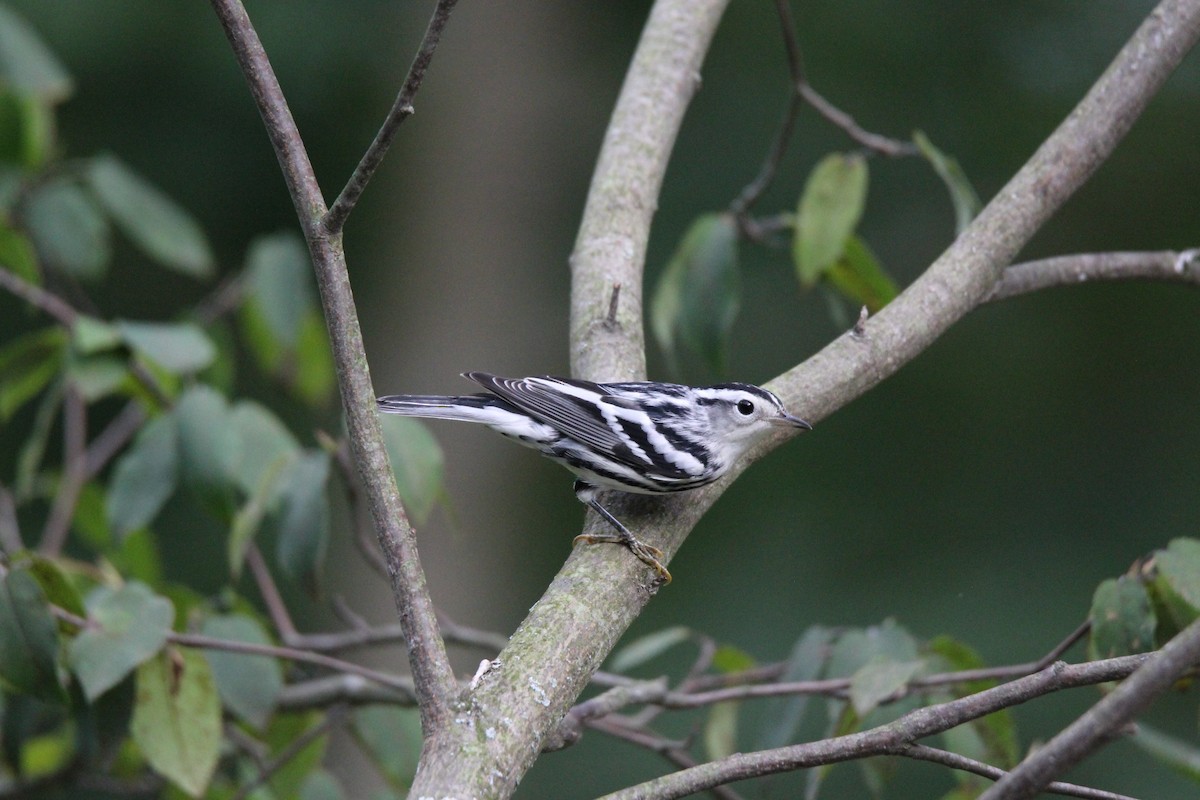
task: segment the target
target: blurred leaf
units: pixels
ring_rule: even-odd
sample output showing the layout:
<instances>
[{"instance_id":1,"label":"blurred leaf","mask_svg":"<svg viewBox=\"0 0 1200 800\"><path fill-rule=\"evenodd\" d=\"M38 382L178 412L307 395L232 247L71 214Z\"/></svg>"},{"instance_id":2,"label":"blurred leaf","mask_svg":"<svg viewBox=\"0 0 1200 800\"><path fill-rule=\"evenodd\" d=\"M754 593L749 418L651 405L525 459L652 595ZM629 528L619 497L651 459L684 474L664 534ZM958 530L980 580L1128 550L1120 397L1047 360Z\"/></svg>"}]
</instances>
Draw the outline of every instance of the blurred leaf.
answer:
<instances>
[{"instance_id":1,"label":"blurred leaf","mask_svg":"<svg viewBox=\"0 0 1200 800\"><path fill-rule=\"evenodd\" d=\"M756 664L755 659L748 653L732 645L722 644L714 652L712 660L712 668L718 672L726 674L740 672L753 668Z\"/></svg>"},{"instance_id":2,"label":"blurred leaf","mask_svg":"<svg viewBox=\"0 0 1200 800\"><path fill-rule=\"evenodd\" d=\"M1158 636L1160 644L1191 623L1200 613L1200 541L1186 538L1178 538L1171 541L1166 549L1156 552L1154 559L1154 579L1149 588L1153 594L1157 606L1160 625ZM1169 623L1163 627L1160 623Z\"/></svg>"},{"instance_id":3,"label":"blurred leaf","mask_svg":"<svg viewBox=\"0 0 1200 800\"><path fill-rule=\"evenodd\" d=\"M287 348L294 349L297 345L300 323L306 313L316 306L312 270L308 251L302 239L295 233L289 231L258 237L249 245L247 256L247 271L251 302L256 303L271 333Z\"/></svg>"},{"instance_id":4,"label":"blurred leaf","mask_svg":"<svg viewBox=\"0 0 1200 800\"><path fill-rule=\"evenodd\" d=\"M62 328L49 327L16 338L0 349L0 421L7 422L18 409L44 389L57 374L62 365L65 351L66 333Z\"/></svg>"},{"instance_id":5,"label":"blurred leaf","mask_svg":"<svg viewBox=\"0 0 1200 800\"><path fill-rule=\"evenodd\" d=\"M106 502L106 488L92 480L82 487L72 521L72 527L78 542L97 553L106 553L111 549L114 539L107 519Z\"/></svg>"},{"instance_id":6,"label":"blurred leaf","mask_svg":"<svg viewBox=\"0 0 1200 800\"><path fill-rule=\"evenodd\" d=\"M299 791L299 800L342 800L345 796L344 792L336 777L331 773L322 769L318 769L307 776Z\"/></svg>"},{"instance_id":7,"label":"blurred leaf","mask_svg":"<svg viewBox=\"0 0 1200 800\"><path fill-rule=\"evenodd\" d=\"M173 607L168 599L155 595L146 585L131 581L117 590L103 586L93 591L88 600L91 621L96 624L81 631L69 646L69 659L89 701L93 701L162 648L173 620Z\"/></svg>"},{"instance_id":8,"label":"blurred leaf","mask_svg":"<svg viewBox=\"0 0 1200 800\"><path fill-rule=\"evenodd\" d=\"M268 513L278 505L281 480L291 460L286 458L279 458L260 476L260 483L235 513L231 524L227 545L227 553L231 574L236 578L240 576L247 548L258 532Z\"/></svg>"},{"instance_id":9,"label":"blurred leaf","mask_svg":"<svg viewBox=\"0 0 1200 800\"><path fill-rule=\"evenodd\" d=\"M302 317L295 357L296 365L293 386L296 395L310 406L328 405L336 390L336 373L323 315L314 307Z\"/></svg>"},{"instance_id":10,"label":"blurred leaf","mask_svg":"<svg viewBox=\"0 0 1200 800\"><path fill-rule=\"evenodd\" d=\"M109 486L106 506L108 523L117 536L122 537L131 531L149 525L178 486L180 453L179 430L174 414L164 414L147 422L138 434L130 448L117 460Z\"/></svg>"},{"instance_id":11,"label":"blurred leaf","mask_svg":"<svg viewBox=\"0 0 1200 800\"><path fill-rule=\"evenodd\" d=\"M104 275L111 258L111 235L108 223L91 198L78 186L68 180L59 178L48 181L34 188L24 199L22 217L42 263L73 277L85 280L99 279Z\"/></svg>"},{"instance_id":12,"label":"blurred leaf","mask_svg":"<svg viewBox=\"0 0 1200 800\"><path fill-rule=\"evenodd\" d=\"M49 700L65 698L58 675L57 660L59 645L57 624L50 612L45 594L37 581L25 569L12 569L0 579L0 678L9 688Z\"/></svg>"},{"instance_id":13,"label":"blurred leaf","mask_svg":"<svg viewBox=\"0 0 1200 800\"><path fill-rule=\"evenodd\" d=\"M26 568L30 576L34 578L42 590L47 601L77 616L86 616L86 611L79 592L60 566L55 560L39 555L32 555Z\"/></svg>"},{"instance_id":14,"label":"blurred leaf","mask_svg":"<svg viewBox=\"0 0 1200 800\"><path fill-rule=\"evenodd\" d=\"M725 758L738 752L737 739L737 727L740 702L718 702L710 708L703 730L703 738L706 752L709 759L714 760Z\"/></svg>"},{"instance_id":15,"label":"blurred leaf","mask_svg":"<svg viewBox=\"0 0 1200 800\"><path fill-rule=\"evenodd\" d=\"M852 234L846 241L843 253L826 273L827 278L840 292L858 305L865 305L871 313L876 313L897 295L897 287L878 261L874 254L858 236Z\"/></svg>"},{"instance_id":16,"label":"blurred leaf","mask_svg":"<svg viewBox=\"0 0 1200 800\"><path fill-rule=\"evenodd\" d=\"M117 320L114 325L124 341L135 351L151 359L173 373L193 373L209 365L216 356L216 348L200 327L192 323L160 323Z\"/></svg>"},{"instance_id":17,"label":"blurred leaf","mask_svg":"<svg viewBox=\"0 0 1200 800\"><path fill-rule=\"evenodd\" d=\"M238 460L233 467L233 478L244 493L250 494L256 491L268 470L277 470L280 461L287 461L295 457L301 449L298 441L275 414L264 406L252 401L242 400L234 404L229 415L229 423L242 443Z\"/></svg>"},{"instance_id":18,"label":"blurred leaf","mask_svg":"<svg viewBox=\"0 0 1200 800\"><path fill-rule=\"evenodd\" d=\"M89 184L106 210L127 237L148 256L163 266L197 278L209 278L214 272L214 259L207 241L198 223L176 203L114 156L105 155L93 158L87 173Z\"/></svg>"},{"instance_id":19,"label":"blurred leaf","mask_svg":"<svg viewBox=\"0 0 1200 800\"><path fill-rule=\"evenodd\" d=\"M319 572L328 545L330 516L326 484L328 480L330 464L329 455L323 451L309 451L292 462L281 479L282 493L282 505L279 521L279 538L277 546L277 558L280 568L288 577L303 584L310 594L317 593Z\"/></svg>"},{"instance_id":20,"label":"blurred leaf","mask_svg":"<svg viewBox=\"0 0 1200 800\"><path fill-rule=\"evenodd\" d=\"M1089 659L1099 659L1145 652L1154 648L1154 638L1156 619L1148 594L1144 586L1135 579L1126 576L1102 582L1095 591L1090 614L1091 627L1088 645Z\"/></svg>"},{"instance_id":21,"label":"blurred leaf","mask_svg":"<svg viewBox=\"0 0 1200 800\"><path fill-rule=\"evenodd\" d=\"M287 761L286 765L275 772L268 783L276 798L290 798L295 797L314 770L319 768L324 756L329 737L327 733L318 736ZM277 756L298 738L314 727L321 724L326 716L322 713L313 712L305 714L277 714L272 718L265 737L273 757ZM397 747L395 739L391 746Z\"/></svg>"},{"instance_id":22,"label":"blurred leaf","mask_svg":"<svg viewBox=\"0 0 1200 800\"><path fill-rule=\"evenodd\" d=\"M656 339L668 357L675 358L679 344L700 355L713 370L720 371L724 365L728 335L737 314L739 303L739 278L737 258L737 228L733 216L711 213L698 217L688 229L668 264L656 288L651 307L651 320Z\"/></svg>"},{"instance_id":23,"label":"blurred leaf","mask_svg":"<svg viewBox=\"0 0 1200 800\"><path fill-rule=\"evenodd\" d=\"M864 718L878 706L904 688L923 665L923 661L893 661L886 657L877 656L857 670L851 678L850 691L850 699L856 714Z\"/></svg>"},{"instance_id":24,"label":"blurred leaf","mask_svg":"<svg viewBox=\"0 0 1200 800\"><path fill-rule=\"evenodd\" d=\"M110 350L118 346L122 340L119 330L111 324L86 314L78 314L71 328L71 343L76 353L83 355L91 355L96 353Z\"/></svg>"},{"instance_id":25,"label":"blurred leaf","mask_svg":"<svg viewBox=\"0 0 1200 800\"><path fill-rule=\"evenodd\" d=\"M119 391L129 375L129 370L124 360L109 356L96 356L94 357L72 359L68 362L67 377L70 382L81 394L85 401L89 404Z\"/></svg>"},{"instance_id":26,"label":"blurred leaf","mask_svg":"<svg viewBox=\"0 0 1200 800\"><path fill-rule=\"evenodd\" d=\"M146 528L131 531L119 541L115 550L110 549L104 554L116 570L128 580L137 580L153 587L161 587L163 583L161 558L159 554L156 539Z\"/></svg>"},{"instance_id":27,"label":"blurred leaf","mask_svg":"<svg viewBox=\"0 0 1200 800\"><path fill-rule=\"evenodd\" d=\"M0 6L0 83L37 96L47 103L57 103L67 99L73 90L71 78L61 63L26 21L4 6Z\"/></svg>"},{"instance_id":28,"label":"blurred leaf","mask_svg":"<svg viewBox=\"0 0 1200 800\"><path fill-rule=\"evenodd\" d=\"M822 626L809 627L793 646L780 679L783 683L815 680L820 677L830 654L830 647L834 636L833 631ZM804 719L810 700L809 695L797 695L789 697L770 698L763 717L762 730L756 745L755 750L770 749L783 746L792 742Z\"/></svg>"},{"instance_id":29,"label":"blurred leaf","mask_svg":"<svg viewBox=\"0 0 1200 800\"><path fill-rule=\"evenodd\" d=\"M957 160L937 149L923 132L915 131L912 140L920 152L930 163L949 191L955 214L956 226L956 234L961 234L979 212L982 206L980 200Z\"/></svg>"},{"instance_id":30,"label":"blurred leaf","mask_svg":"<svg viewBox=\"0 0 1200 800\"><path fill-rule=\"evenodd\" d=\"M41 285L41 277L33 244L24 233L8 225L4 220L0 218L0 266L9 270L24 280L35 285Z\"/></svg>"},{"instance_id":31,"label":"blurred leaf","mask_svg":"<svg viewBox=\"0 0 1200 800\"><path fill-rule=\"evenodd\" d=\"M403 503L411 519L419 525L426 521L443 493L444 463L440 446L426 426L416 419L391 415L381 415L381 422L385 444Z\"/></svg>"},{"instance_id":32,"label":"blurred leaf","mask_svg":"<svg viewBox=\"0 0 1200 800\"><path fill-rule=\"evenodd\" d=\"M181 475L211 511L226 520L232 516L234 471L241 458L242 449L237 430L230 422L231 415L224 397L210 387L199 384L188 389L177 403L175 413L178 420L179 431Z\"/></svg>"},{"instance_id":33,"label":"blurred leaf","mask_svg":"<svg viewBox=\"0 0 1200 800\"><path fill-rule=\"evenodd\" d=\"M1136 733L1131 738L1132 743L1172 770L1195 783L1200 783L1200 751L1194 743L1185 741L1160 731L1140 720L1136 728Z\"/></svg>"},{"instance_id":34,"label":"blurred leaf","mask_svg":"<svg viewBox=\"0 0 1200 800\"><path fill-rule=\"evenodd\" d=\"M210 668L202 655L189 648L167 650L142 664L137 671L137 697L130 727L133 738L155 771L172 781L194 798L204 795L216 767L222 739L220 704Z\"/></svg>"},{"instance_id":35,"label":"blurred leaf","mask_svg":"<svg viewBox=\"0 0 1200 800\"><path fill-rule=\"evenodd\" d=\"M229 710L255 728L262 730L273 713L283 685L280 664L274 659L269 657L206 649L204 655L210 666L222 701ZM273 644L262 626L254 619L245 615L225 615L206 618L201 633L213 638L265 645Z\"/></svg>"},{"instance_id":36,"label":"blurred leaf","mask_svg":"<svg viewBox=\"0 0 1200 800\"><path fill-rule=\"evenodd\" d=\"M354 715L354 732L364 748L393 788L406 789L414 776L422 742L419 715L415 709L384 705L370 705L357 710Z\"/></svg>"},{"instance_id":37,"label":"blurred leaf","mask_svg":"<svg viewBox=\"0 0 1200 800\"><path fill-rule=\"evenodd\" d=\"M40 168L50 155L53 148L54 121L52 109L35 95L5 87L0 77L0 161L31 171Z\"/></svg>"},{"instance_id":38,"label":"blurred leaf","mask_svg":"<svg viewBox=\"0 0 1200 800\"><path fill-rule=\"evenodd\" d=\"M864 157L859 154L844 155L835 153L825 157L815 166L808 179L798 205L793 243L793 259L801 285L807 287L815 284L842 255L847 242L859 223L865 206L868 181L868 169Z\"/></svg>"},{"instance_id":39,"label":"blurred leaf","mask_svg":"<svg viewBox=\"0 0 1200 800\"><path fill-rule=\"evenodd\" d=\"M681 643L690 640L693 634L691 629L685 626L672 626L640 637L616 651L608 661L608 669L614 672L625 672L640 666Z\"/></svg>"}]
</instances>

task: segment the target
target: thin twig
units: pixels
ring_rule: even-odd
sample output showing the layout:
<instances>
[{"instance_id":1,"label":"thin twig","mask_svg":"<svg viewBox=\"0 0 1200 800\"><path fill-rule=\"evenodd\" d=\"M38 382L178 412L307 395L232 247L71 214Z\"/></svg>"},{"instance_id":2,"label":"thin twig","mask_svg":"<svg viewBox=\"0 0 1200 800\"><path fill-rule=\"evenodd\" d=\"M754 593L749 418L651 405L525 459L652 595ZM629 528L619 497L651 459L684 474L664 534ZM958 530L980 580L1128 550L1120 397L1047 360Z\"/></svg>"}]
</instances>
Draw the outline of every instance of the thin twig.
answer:
<instances>
[{"instance_id":1,"label":"thin twig","mask_svg":"<svg viewBox=\"0 0 1200 800\"><path fill-rule=\"evenodd\" d=\"M141 404L137 401L130 401L122 409L89 444L86 455L85 474L87 481L95 478L109 462L134 436L146 420L146 414Z\"/></svg>"},{"instance_id":2,"label":"thin twig","mask_svg":"<svg viewBox=\"0 0 1200 800\"><path fill-rule=\"evenodd\" d=\"M79 314L72 306L53 294L25 280L9 269L0 264L0 286L44 312L68 328L74 326Z\"/></svg>"},{"instance_id":3,"label":"thin twig","mask_svg":"<svg viewBox=\"0 0 1200 800\"><path fill-rule=\"evenodd\" d=\"M41 554L53 557L60 553L66 541L79 497L86 480L87 410L85 399L77 387L68 383L63 402L63 420L64 452L62 473L49 517L43 530L38 549Z\"/></svg>"},{"instance_id":4,"label":"thin twig","mask_svg":"<svg viewBox=\"0 0 1200 800\"><path fill-rule=\"evenodd\" d=\"M305 649L296 643L298 633L280 593L260 550L254 542L250 542L245 551L244 561L253 578L265 605L269 616L280 638L287 646L299 649Z\"/></svg>"},{"instance_id":5,"label":"thin twig","mask_svg":"<svg viewBox=\"0 0 1200 800\"><path fill-rule=\"evenodd\" d=\"M295 738L262 768L256 777L242 786L231 796L230 800L243 800L254 790L265 783L276 773L302 752L310 743L342 724L346 717L348 709L345 705L337 705L330 709L321 721Z\"/></svg>"},{"instance_id":6,"label":"thin twig","mask_svg":"<svg viewBox=\"0 0 1200 800\"><path fill-rule=\"evenodd\" d=\"M608 720L598 720L588 723L592 727L616 738L624 740L657 753L678 768L688 768L696 766L698 762L682 743L634 728L630 728ZM742 796L726 785L710 788L708 793L719 800L742 800Z\"/></svg>"},{"instance_id":7,"label":"thin twig","mask_svg":"<svg viewBox=\"0 0 1200 800\"><path fill-rule=\"evenodd\" d=\"M414 113L413 103L446 25L457 0L438 0L417 54L412 63L405 81L387 117L344 188L322 220L322 226L328 234L335 235L341 232L348 217L386 154L401 124Z\"/></svg>"},{"instance_id":8,"label":"thin twig","mask_svg":"<svg viewBox=\"0 0 1200 800\"><path fill-rule=\"evenodd\" d=\"M16 514L16 507L12 493L7 486L0 484L0 548L10 556L24 549L24 543L21 537L19 524Z\"/></svg>"},{"instance_id":9,"label":"thin twig","mask_svg":"<svg viewBox=\"0 0 1200 800\"><path fill-rule=\"evenodd\" d=\"M290 711L297 711L326 708L334 703L347 703L352 705L383 704L411 707L415 705L412 693L398 692L353 674L343 673L289 684L283 687L277 699L277 708Z\"/></svg>"},{"instance_id":10,"label":"thin twig","mask_svg":"<svg viewBox=\"0 0 1200 800\"><path fill-rule=\"evenodd\" d=\"M938 764L984 777L994 781L1007 774L1005 770L953 752L918 744L909 744L892 754ZM1044 788L1049 793L1095 800L1137 800L1130 796L1059 781L1053 781Z\"/></svg>"}]
</instances>

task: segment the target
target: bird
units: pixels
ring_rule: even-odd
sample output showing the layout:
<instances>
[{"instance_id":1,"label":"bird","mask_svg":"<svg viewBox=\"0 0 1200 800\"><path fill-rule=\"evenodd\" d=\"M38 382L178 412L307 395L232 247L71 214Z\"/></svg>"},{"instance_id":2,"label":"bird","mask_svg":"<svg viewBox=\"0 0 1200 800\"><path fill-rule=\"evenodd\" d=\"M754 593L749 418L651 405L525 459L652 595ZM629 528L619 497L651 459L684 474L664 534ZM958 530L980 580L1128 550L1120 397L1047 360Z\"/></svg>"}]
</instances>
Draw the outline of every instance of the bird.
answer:
<instances>
[{"instance_id":1,"label":"bird","mask_svg":"<svg viewBox=\"0 0 1200 800\"><path fill-rule=\"evenodd\" d=\"M671 582L671 575L661 563L662 551L640 541L598 501L603 490L652 495L693 490L719 480L744 453L778 429L811 430L811 424L789 413L775 393L751 384L734 382L701 387L651 381L602 383L546 375L511 379L473 370L461 374L487 391L465 395L388 395L377 398L377 410L384 413L479 423L559 463L575 474L574 495L607 522L616 533L576 536L575 542L622 544L651 569L663 584Z\"/></svg>"}]
</instances>

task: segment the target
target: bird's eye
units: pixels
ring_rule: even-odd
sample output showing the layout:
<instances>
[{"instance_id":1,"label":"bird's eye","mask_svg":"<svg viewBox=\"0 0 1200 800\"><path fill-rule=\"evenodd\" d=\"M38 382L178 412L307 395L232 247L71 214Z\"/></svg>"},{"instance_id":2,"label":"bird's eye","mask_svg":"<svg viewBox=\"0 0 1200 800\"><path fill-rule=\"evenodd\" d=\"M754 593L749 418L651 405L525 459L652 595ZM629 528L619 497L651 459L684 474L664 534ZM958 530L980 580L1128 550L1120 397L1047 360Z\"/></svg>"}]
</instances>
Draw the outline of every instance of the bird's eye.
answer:
<instances>
[{"instance_id":1,"label":"bird's eye","mask_svg":"<svg viewBox=\"0 0 1200 800\"><path fill-rule=\"evenodd\" d=\"M737 409L739 413L745 416L750 416L754 411L754 405L749 399L742 399L737 404Z\"/></svg>"}]
</instances>

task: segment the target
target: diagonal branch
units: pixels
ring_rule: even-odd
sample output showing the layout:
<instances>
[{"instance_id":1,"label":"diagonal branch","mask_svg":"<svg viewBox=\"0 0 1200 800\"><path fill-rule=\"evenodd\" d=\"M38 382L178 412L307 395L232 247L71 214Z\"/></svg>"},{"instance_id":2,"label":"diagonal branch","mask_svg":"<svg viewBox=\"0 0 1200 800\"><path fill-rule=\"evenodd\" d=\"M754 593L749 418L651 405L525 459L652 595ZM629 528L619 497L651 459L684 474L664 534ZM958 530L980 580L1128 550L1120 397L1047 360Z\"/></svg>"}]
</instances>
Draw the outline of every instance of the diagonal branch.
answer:
<instances>
[{"instance_id":1,"label":"diagonal branch","mask_svg":"<svg viewBox=\"0 0 1200 800\"><path fill-rule=\"evenodd\" d=\"M348 217L386 154L401 124L414 113L413 102L457 0L438 0L437 4L406 79L384 122L343 189L321 222L326 232L331 235L340 234Z\"/></svg>"},{"instance_id":2,"label":"diagonal branch","mask_svg":"<svg viewBox=\"0 0 1200 800\"><path fill-rule=\"evenodd\" d=\"M1152 700L1168 688L1187 670L1200 662L1200 620L1195 620L1170 641L1131 676L1042 747L1035 751L982 795L979 800L1020 800L1033 797L1057 775L1069 769L1107 741L1114 733L1130 722L1149 705Z\"/></svg>"},{"instance_id":3,"label":"diagonal branch","mask_svg":"<svg viewBox=\"0 0 1200 800\"><path fill-rule=\"evenodd\" d=\"M451 724L450 700L459 691L442 641L417 550L415 534L403 509L383 442L368 368L340 235L330 235L321 223L327 210L305 148L266 54L240 0L211 0L260 112L280 164L312 257L334 358L346 419L346 428L387 565L391 586L404 634L426 736Z\"/></svg>"}]
</instances>

